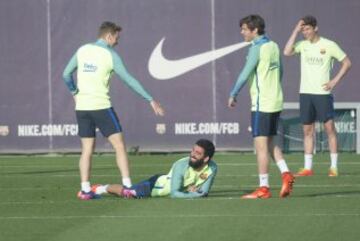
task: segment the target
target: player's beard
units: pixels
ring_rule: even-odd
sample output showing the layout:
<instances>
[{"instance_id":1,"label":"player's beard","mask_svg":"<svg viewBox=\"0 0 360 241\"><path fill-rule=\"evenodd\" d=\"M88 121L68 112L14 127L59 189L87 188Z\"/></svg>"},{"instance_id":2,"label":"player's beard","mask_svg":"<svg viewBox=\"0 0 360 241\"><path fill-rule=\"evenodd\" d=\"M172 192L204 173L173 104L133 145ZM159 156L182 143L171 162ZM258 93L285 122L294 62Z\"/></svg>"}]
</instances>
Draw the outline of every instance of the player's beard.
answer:
<instances>
[{"instance_id":1,"label":"player's beard","mask_svg":"<svg viewBox=\"0 0 360 241\"><path fill-rule=\"evenodd\" d=\"M197 169L201 167L201 165L202 167L204 163L204 159L197 159L195 162L191 161L191 157L190 155L189 166L195 169Z\"/></svg>"}]
</instances>

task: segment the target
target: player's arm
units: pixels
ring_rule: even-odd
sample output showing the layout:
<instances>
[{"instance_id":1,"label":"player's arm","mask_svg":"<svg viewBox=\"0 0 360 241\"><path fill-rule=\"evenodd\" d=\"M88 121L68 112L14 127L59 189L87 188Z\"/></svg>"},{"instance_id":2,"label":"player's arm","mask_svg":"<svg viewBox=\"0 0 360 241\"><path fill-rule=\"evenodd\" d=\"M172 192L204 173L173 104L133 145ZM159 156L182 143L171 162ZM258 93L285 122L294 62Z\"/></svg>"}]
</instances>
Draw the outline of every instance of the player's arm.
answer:
<instances>
[{"instance_id":1,"label":"player's arm","mask_svg":"<svg viewBox=\"0 0 360 241\"><path fill-rule=\"evenodd\" d=\"M76 95L78 92L79 91L73 79L73 72L76 70L77 66L77 60L76 53L75 53L70 60L65 68L63 72L63 79L68 88L73 95Z\"/></svg>"},{"instance_id":2,"label":"player's arm","mask_svg":"<svg viewBox=\"0 0 360 241\"><path fill-rule=\"evenodd\" d=\"M144 88L137 79L134 78L127 70L121 58L118 54L113 51L112 52L113 61L114 69L115 73L123 80L125 84L138 94L148 101L149 101L152 108L155 114L160 116L164 115L164 111L161 106L160 103L156 102L153 98Z\"/></svg>"},{"instance_id":3,"label":"player's arm","mask_svg":"<svg viewBox=\"0 0 360 241\"><path fill-rule=\"evenodd\" d=\"M287 42L283 51L284 55L287 56L291 56L295 54L295 43L298 33L300 33L302 30L303 24L304 26L304 21L302 20L300 20L295 27L292 33Z\"/></svg>"},{"instance_id":4,"label":"player's arm","mask_svg":"<svg viewBox=\"0 0 360 241\"><path fill-rule=\"evenodd\" d=\"M203 196L207 196L209 193L212 185L215 179L217 172L217 166L214 162L210 167L212 171L212 173L207 179L201 186L197 191L203 194Z\"/></svg>"},{"instance_id":5,"label":"player's arm","mask_svg":"<svg viewBox=\"0 0 360 241\"><path fill-rule=\"evenodd\" d=\"M178 163L176 163L173 168L171 179L170 197L174 198L195 198L204 196L204 194L203 193L195 192L187 192L183 191L183 182L184 166Z\"/></svg>"},{"instance_id":6,"label":"player's arm","mask_svg":"<svg viewBox=\"0 0 360 241\"><path fill-rule=\"evenodd\" d=\"M280 81L282 81L284 69L283 68L283 63L282 58L283 57L279 56L279 60L280 66L279 67L280 77Z\"/></svg>"},{"instance_id":7,"label":"player's arm","mask_svg":"<svg viewBox=\"0 0 360 241\"><path fill-rule=\"evenodd\" d=\"M341 62L341 67L338 72L332 80L331 80L327 83L323 85L323 89L327 91L330 91L340 82L351 67L352 64L349 58L346 56Z\"/></svg>"},{"instance_id":8,"label":"player's arm","mask_svg":"<svg viewBox=\"0 0 360 241\"><path fill-rule=\"evenodd\" d=\"M228 103L228 107L234 107L236 102L236 97L242 88L243 88L247 81L251 73L256 70L257 65L259 61L260 50L260 46L258 45L253 45L249 50L248 57L247 55L247 60L244 67L239 75L239 76L232 90L231 91Z\"/></svg>"}]
</instances>

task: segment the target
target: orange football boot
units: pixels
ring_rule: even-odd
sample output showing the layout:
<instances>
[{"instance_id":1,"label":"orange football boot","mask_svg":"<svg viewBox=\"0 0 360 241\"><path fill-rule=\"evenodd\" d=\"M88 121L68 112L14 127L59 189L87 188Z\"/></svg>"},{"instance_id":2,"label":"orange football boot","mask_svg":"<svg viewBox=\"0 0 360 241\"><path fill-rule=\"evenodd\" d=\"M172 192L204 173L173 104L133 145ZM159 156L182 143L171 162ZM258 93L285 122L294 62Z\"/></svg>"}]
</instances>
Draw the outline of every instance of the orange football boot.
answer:
<instances>
[{"instance_id":1,"label":"orange football boot","mask_svg":"<svg viewBox=\"0 0 360 241\"><path fill-rule=\"evenodd\" d=\"M303 168L299 170L298 173L295 174L295 177L310 176L314 175L313 174L313 171L309 169L307 169Z\"/></svg>"},{"instance_id":2,"label":"orange football boot","mask_svg":"<svg viewBox=\"0 0 360 241\"><path fill-rule=\"evenodd\" d=\"M295 180L295 178L293 174L289 172L284 172L282 175L282 185L279 196L282 198L287 197L291 193L293 188L293 184Z\"/></svg>"},{"instance_id":3,"label":"orange football boot","mask_svg":"<svg viewBox=\"0 0 360 241\"><path fill-rule=\"evenodd\" d=\"M330 168L328 174L329 177L336 177L340 174L338 174L338 169L336 168Z\"/></svg>"},{"instance_id":4,"label":"orange football boot","mask_svg":"<svg viewBox=\"0 0 360 241\"><path fill-rule=\"evenodd\" d=\"M249 194L246 194L241 197L243 199L266 199L271 197L271 193L268 187L264 186L257 188L255 191Z\"/></svg>"}]
</instances>

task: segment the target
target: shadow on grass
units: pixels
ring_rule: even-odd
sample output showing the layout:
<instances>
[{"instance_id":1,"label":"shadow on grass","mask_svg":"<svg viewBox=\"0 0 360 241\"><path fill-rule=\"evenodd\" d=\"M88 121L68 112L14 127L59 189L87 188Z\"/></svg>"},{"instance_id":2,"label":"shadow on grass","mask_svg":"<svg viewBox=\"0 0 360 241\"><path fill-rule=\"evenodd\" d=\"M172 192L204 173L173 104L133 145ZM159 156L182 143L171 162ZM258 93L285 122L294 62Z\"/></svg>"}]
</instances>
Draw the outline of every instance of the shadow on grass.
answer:
<instances>
[{"instance_id":1,"label":"shadow on grass","mask_svg":"<svg viewBox=\"0 0 360 241\"><path fill-rule=\"evenodd\" d=\"M232 189L234 190L228 189L230 190L220 190L210 191L210 195L208 196L215 197L239 197L244 194L249 193L255 191L252 189L245 189L247 190L241 189Z\"/></svg>"},{"instance_id":2,"label":"shadow on grass","mask_svg":"<svg viewBox=\"0 0 360 241\"><path fill-rule=\"evenodd\" d=\"M353 196L360 195L360 191L345 191L343 192L332 192L314 193L310 194L296 195L298 197L323 197L340 196Z\"/></svg>"}]
</instances>

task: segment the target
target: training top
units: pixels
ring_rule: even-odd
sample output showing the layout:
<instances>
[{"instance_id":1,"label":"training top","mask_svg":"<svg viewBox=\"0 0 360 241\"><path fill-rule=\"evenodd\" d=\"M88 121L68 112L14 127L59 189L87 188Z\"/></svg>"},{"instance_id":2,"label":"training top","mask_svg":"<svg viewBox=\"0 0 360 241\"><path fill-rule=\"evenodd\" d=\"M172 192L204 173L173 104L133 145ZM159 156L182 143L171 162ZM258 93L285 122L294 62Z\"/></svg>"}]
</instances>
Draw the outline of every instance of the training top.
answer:
<instances>
[{"instance_id":1,"label":"training top","mask_svg":"<svg viewBox=\"0 0 360 241\"><path fill-rule=\"evenodd\" d=\"M282 65L280 53L278 45L272 41L266 35L260 35L251 42L251 46L248 51L245 65L242 70L229 96L235 98L247 82L249 83L251 100L251 110L254 111L266 112L271 113L281 111L283 104L283 96L281 80L282 76Z\"/></svg>"},{"instance_id":2,"label":"training top","mask_svg":"<svg viewBox=\"0 0 360 241\"><path fill-rule=\"evenodd\" d=\"M63 78L69 90L75 95L76 101L76 110L95 110L106 109L112 107L109 94L110 86L110 81L112 73L114 72L134 91L150 102L153 98L151 96L135 78L129 74L123 63L121 57L116 53L112 47L108 46L104 40L100 39L93 43L86 44L79 48L70 60L63 73ZM73 81L72 74L77 68L77 84Z\"/></svg>"},{"instance_id":3,"label":"training top","mask_svg":"<svg viewBox=\"0 0 360 241\"><path fill-rule=\"evenodd\" d=\"M330 72L333 66L334 59L341 61L347 56L340 47L335 42L322 37L321 37L316 43L312 43L308 40L303 40L296 43L294 48L294 52L301 55L301 74L300 89L300 93L313 94L330 94L330 91L323 90L323 85L330 81Z\"/></svg>"},{"instance_id":4,"label":"training top","mask_svg":"<svg viewBox=\"0 0 360 241\"><path fill-rule=\"evenodd\" d=\"M207 196L214 181L215 177L217 173L217 165L213 160L209 160L208 164L200 171L196 171L188 164L191 157L185 157L175 162L172 167L170 171L167 175L163 175L158 178L152 191L151 196L153 197L170 195L171 197L178 198L191 198L202 197ZM196 186L199 190L196 192L188 192L187 188L192 185Z\"/></svg>"}]
</instances>

